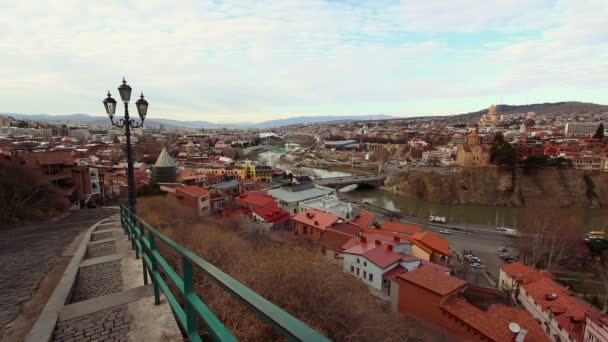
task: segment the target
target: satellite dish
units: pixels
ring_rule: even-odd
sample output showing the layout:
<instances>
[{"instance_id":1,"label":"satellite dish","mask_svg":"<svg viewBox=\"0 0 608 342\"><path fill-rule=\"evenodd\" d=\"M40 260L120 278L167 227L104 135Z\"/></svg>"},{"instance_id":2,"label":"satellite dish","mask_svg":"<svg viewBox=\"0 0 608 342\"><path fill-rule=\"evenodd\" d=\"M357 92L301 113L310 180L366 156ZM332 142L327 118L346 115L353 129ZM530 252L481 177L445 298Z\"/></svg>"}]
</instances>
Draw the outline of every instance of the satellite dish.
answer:
<instances>
[{"instance_id":1,"label":"satellite dish","mask_svg":"<svg viewBox=\"0 0 608 342\"><path fill-rule=\"evenodd\" d=\"M509 323L509 329L512 333L517 334L519 333L521 329L519 325L517 323L513 322Z\"/></svg>"}]
</instances>

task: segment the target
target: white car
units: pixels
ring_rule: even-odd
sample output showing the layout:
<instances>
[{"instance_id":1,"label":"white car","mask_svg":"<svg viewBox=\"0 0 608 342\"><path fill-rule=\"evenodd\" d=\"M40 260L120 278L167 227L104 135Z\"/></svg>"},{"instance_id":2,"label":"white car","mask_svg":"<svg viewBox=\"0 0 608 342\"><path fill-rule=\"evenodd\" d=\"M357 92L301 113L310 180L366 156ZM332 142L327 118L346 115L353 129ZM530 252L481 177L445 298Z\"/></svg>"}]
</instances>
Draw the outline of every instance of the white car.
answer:
<instances>
[{"instance_id":1,"label":"white car","mask_svg":"<svg viewBox=\"0 0 608 342\"><path fill-rule=\"evenodd\" d=\"M442 234L449 235L451 235L451 232L445 229L438 231Z\"/></svg>"}]
</instances>

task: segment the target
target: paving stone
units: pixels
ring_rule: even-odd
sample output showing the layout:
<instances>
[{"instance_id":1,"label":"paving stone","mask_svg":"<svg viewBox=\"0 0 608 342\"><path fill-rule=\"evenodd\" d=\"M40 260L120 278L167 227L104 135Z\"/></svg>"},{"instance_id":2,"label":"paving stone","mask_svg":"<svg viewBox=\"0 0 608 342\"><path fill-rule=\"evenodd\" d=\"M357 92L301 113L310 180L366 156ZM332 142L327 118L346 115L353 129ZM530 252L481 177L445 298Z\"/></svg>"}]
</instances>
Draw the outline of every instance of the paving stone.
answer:
<instances>
[{"instance_id":1,"label":"paving stone","mask_svg":"<svg viewBox=\"0 0 608 342\"><path fill-rule=\"evenodd\" d=\"M89 259L99 257L116 254L116 246L115 241L112 241L104 243L87 246L87 251L85 259Z\"/></svg>"},{"instance_id":2,"label":"paving stone","mask_svg":"<svg viewBox=\"0 0 608 342\"><path fill-rule=\"evenodd\" d=\"M96 264L80 268L76 283L74 292L72 296L71 303L77 302L113 293L120 292L123 288L123 284L121 274L120 260L109 262Z\"/></svg>"},{"instance_id":3,"label":"paving stone","mask_svg":"<svg viewBox=\"0 0 608 342\"><path fill-rule=\"evenodd\" d=\"M102 219L115 214L116 210L100 209L85 209L71 212L69 216L55 221L49 221L24 225L14 225L0 229L0 283L0 339L8 323L14 320L20 312L24 302L29 300L41 281L55 264L64 250L74 239L77 235Z\"/></svg>"},{"instance_id":4,"label":"paving stone","mask_svg":"<svg viewBox=\"0 0 608 342\"><path fill-rule=\"evenodd\" d=\"M112 333L111 328L107 328L108 323L113 323L112 313L120 312L131 320L127 310L127 305L122 305L117 307L104 310L88 315L83 318L76 318L71 320L58 322L55 328L52 339L53 342L84 341L90 342L95 341L103 341L107 342L122 341L127 341L130 327L130 322L124 323L119 329ZM92 326L85 328L81 323L84 321L91 322Z\"/></svg>"}]
</instances>

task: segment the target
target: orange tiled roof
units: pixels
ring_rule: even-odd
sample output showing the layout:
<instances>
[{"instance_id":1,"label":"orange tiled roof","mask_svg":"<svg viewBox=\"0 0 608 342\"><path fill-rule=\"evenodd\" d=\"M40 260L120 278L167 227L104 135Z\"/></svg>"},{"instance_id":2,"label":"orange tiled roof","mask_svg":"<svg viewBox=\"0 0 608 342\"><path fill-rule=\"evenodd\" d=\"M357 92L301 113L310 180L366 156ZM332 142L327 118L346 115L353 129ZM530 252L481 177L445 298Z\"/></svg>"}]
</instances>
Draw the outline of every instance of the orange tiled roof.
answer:
<instances>
[{"instance_id":1,"label":"orange tiled roof","mask_svg":"<svg viewBox=\"0 0 608 342\"><path fill-rule=\"evenodd\" d=\"M292 220L323 230L326 230L334 223L340 218L334 215L330 214L314 209L310 209L305 212L303 212L292 217Z\"/></svg>"},{"instance_id":2,"label":"orange tiled roof","mask_svg":"<svg viewBox=\"0 0 608 342\"><path fill-rule=\"evenodd\" d=\"M513 308L502 305L493 305L485 312L479 309L457 296L452 296L442 303L441 307L446 311L476 330L491 340L499 342L509 342L513 341L514 334L509 330L509 323L514 322L518 324L523 329L527 330L526 341L549 341L549 339L529 312L521 309Z\"/></svg>"},{"instance_id":3,"label":"orange tiled roof","mask_svg":"<svg viewBox=\"0 0 608 342\"><path fill-rule=\"evenodd\" d=\"M439 236L432 232L427 231L425 232L414 233L411 239L412 242L423 249L432 249L432 251L445 256L451 256L452 254L449 248L449 244L447 240Z\"/></svg>"},{"instance_id":4,"label":"orange tiled roof","mask_svg":"<svg viewBox=\"0 0 608 342\"><path fill-rule=\"evenodd\" d=\"M353 221L353 223L358 225L363 228L367 228L368 227L373 223L374 219L374 215L368 211L362 211L357 215Z\"/></svg>"},{"instance_id":5,"label":"orange tiled roof","mask_svg":"<svg viewBox=\"0 0 608 342\"><path fill-rule=\"evenodd\" d=\"M65 165L74 165L75 163L73 158L70 152L36 152L34 153L30 153L24 158L28 161L40 165L64 164Z\"/></svg>"},{"instance_id":6,"label":"orange tiled roof","mask_svg":"<svg viewBox=\"0 0 608 342\"><path fill-rule=\"evenodd\" d=\"M398 222L384 221L381 225L381 229L400 233L405 234L412 235L416 233L422 232L422 227L417 225L407 224L402 223Z\"/></svg>"},{"instance_id":7,"label":"orange tiled roof","mask_svg":"<svg viewBox=\"0 0 608 342\"><path fill-rule=\"evenodd\" d=\"M435 270L429 267L421 267L409 272L402 274L397 277L401 279L438 294L442 296L453 292L465 286L467 282L461 279L450 276Z\"/></svg>"},{"instance_id":8,"label":"orange tiled roof","mask_svg":"<svg viewBox=\"0 0 608 342\"><path fill-rule=\"evenodd\" d=\"M190 185L188 186L184 186L176 189L177 192L182 192L194 197L201 197L206 195L210 192L208 190L194 185Z\"/></svg>"},{"instance_id":9,"label":"orange tiled roof","mask_svg":"<svg viewBox=\"0 0 608 342\"><path fill-rule=\"evenodd\" d=\"M251 193L246 193L238 196L234 199L236 203L240 203L258 206L263 206L274 202L274 198L271 195L249 192Z\"/></svg>"}]
</instances>

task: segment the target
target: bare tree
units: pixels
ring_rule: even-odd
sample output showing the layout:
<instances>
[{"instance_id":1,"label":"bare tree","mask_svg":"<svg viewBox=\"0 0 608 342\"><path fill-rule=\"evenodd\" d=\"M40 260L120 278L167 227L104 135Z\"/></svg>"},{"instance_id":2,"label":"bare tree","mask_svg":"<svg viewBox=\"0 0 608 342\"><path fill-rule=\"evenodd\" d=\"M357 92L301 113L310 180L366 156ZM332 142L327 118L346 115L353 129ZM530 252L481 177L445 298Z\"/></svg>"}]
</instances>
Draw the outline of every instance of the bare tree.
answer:
<instances>
[{"instance_id":1,"label":"bare tree","mask_svg":"<svg viewBox=\"0 0 608 342\"><path fill-rule=\"evenodd\" d=\"M519 244L521 253L527 263L533 267L555 270L566 266L574 260L576 256L580 251L582 227L561 211L556 207L550 206L527 208L521 228L522 235L519 239Z\"/></svg>"}]
</instances>

